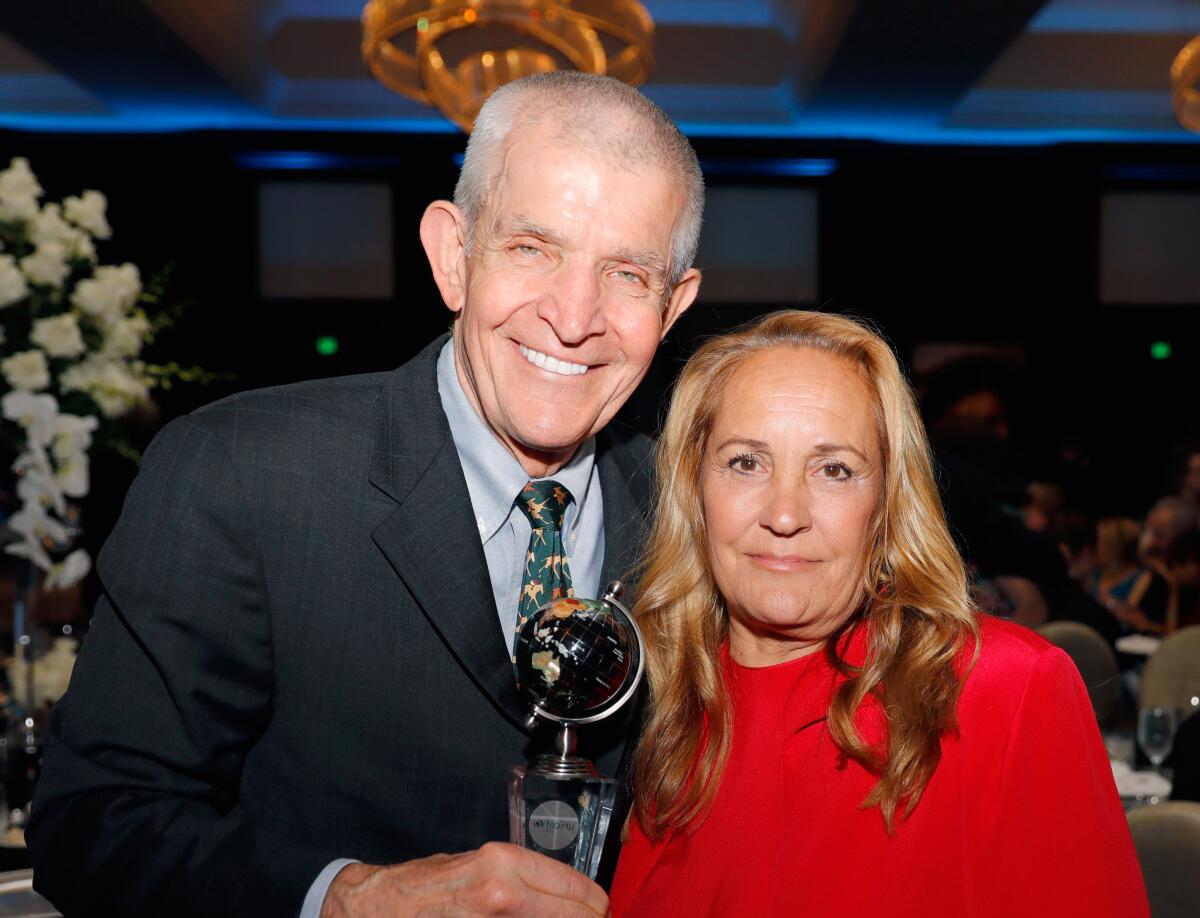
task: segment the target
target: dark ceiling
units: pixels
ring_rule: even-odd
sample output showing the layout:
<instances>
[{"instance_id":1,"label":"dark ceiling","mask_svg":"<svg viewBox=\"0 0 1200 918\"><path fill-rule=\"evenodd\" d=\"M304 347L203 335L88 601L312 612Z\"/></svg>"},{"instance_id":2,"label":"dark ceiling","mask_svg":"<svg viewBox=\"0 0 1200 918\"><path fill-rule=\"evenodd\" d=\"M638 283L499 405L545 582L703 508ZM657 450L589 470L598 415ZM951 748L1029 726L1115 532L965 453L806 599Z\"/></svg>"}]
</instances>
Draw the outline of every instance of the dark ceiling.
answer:
<instances>
[{"instance_id":1,"label":"dark ceiling","mask_svg":"<svg viewBox=\"0 0 1200 918\"><path fill-rule=\"evenodd\" d=\"M695 136L863 138L922 143L1032 144L1059 141L1194 142L1174 121L1167 69L1180 47L1200 30L1200 0L645 0L656 23L654 72L645 90ZM368 75L359 56L361 0L6 0L0 13L0 127L50 131L163 131L199 128L437 132L457 130L436 112L383 88Z\"/></svg>"}]
</instances>

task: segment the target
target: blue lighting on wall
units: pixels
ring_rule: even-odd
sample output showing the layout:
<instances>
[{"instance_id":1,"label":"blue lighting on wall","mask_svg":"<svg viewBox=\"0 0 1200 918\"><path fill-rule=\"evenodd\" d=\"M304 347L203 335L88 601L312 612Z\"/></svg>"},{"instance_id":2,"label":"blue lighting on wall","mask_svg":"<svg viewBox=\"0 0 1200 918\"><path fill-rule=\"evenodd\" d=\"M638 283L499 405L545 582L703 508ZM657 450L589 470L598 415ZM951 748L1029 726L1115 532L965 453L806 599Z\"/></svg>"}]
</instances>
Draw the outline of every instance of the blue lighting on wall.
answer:
<instances>
[{"instance_id":1,"label":"blue lighting on wall","mask_svg":"<svg viewBox=\"0 0 1200 918\"><path fill-rule=\"evenodd\" d=\"M704 159L701 163L705 176L738 177L826 177L835 173L837 168L837 160L825 158L764 158L743 160L733 159Z\"/></svg>"},{"instance_id":2,"label":"blue lighting on wall","mask_svg":"<svg viewBox=\"0 0 1200 918\"><path fill-rule=\"evenodd\" d=\"M257 151L235 154L235 164L244 169L270 171L350 170L395 168L400 162L399 157L368 156L316 151Z\"/></svg>"},{"instance_id":3,"label":"blue lighting on wall","mask_svg":"<svg viewBox=\"0 0 1200 918\"><path fill-rule=\"evenodd\" d=\"M1195 183L1200 182L1200 165L1169 164L1157 163L1127 163L1109 166L1105 170L1106 177L1113 180L1147 182L1172 182Z\"/></svg>"}]
</instances>

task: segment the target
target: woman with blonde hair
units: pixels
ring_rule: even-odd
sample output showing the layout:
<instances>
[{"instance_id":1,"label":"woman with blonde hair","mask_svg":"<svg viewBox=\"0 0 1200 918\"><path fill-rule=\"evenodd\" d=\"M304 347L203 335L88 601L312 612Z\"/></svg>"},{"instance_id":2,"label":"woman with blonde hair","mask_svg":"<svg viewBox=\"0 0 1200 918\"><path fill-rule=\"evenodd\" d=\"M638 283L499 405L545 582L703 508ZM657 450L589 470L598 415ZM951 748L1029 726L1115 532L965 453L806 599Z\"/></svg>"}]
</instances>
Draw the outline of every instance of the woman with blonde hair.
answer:
<instances>
[{"instance_id":1,"label":"woman with blonde hair","mask_svg":"<svg viewBox=\"0 0 1200 918\"><path fill-rule=\"evenodd\" d=\"M636 611L647 642L651 703L634 763L634 811L610 899L615 915L1046 915L1137 916L1148 914L1140 872L1086 691L1068 657L1024 628L980 615L971 606L963 563L946 528L925 434L909 387L887 343L859 322L829 314L786 310L704 344L686 365L677 384L657 455L658 501Z\"/></svg>"}]
</instances>

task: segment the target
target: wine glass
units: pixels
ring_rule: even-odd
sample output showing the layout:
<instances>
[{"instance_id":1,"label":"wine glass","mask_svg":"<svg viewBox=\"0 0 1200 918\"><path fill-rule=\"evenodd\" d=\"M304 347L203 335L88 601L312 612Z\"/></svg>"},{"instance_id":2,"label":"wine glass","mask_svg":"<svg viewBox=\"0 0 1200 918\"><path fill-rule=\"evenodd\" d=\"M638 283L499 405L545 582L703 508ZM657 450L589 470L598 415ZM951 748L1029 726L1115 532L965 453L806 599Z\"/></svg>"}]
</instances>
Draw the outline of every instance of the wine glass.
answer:
<instances>
[{"instance_id":1,"label":"wine glass","mask_svg":"<svg viewBox=\"0 0 1200 918\"><path fill-rule=\"evenodd\" d=\"M1163 762L1171 752L1176 723L1174 709L1159 707L1150 707L1139 712L1138 739L1139 744L1156 769L1160 768Z\"/></svg>"}]
</instances>

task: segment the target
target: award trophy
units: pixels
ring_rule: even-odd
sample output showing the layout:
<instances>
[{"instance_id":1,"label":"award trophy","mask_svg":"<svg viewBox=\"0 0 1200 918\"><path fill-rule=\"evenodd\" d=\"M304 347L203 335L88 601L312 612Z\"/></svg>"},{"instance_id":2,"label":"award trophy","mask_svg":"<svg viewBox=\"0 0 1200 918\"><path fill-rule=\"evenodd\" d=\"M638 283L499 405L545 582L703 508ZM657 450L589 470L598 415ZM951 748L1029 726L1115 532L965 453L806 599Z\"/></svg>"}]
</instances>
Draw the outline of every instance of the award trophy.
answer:
<instances>
[{"instance_id":1,"label":"award trophy","mask_svg":"<svg viewBox=\"0 0 1200 918\"><path fill-rule=\"evenodd\" d=\"M554 753L539 755L531 766L516 765L508 773L510 841L564 862L595 879L614 804L617 782L600 774L592 762L576 754L575 727L604 719L618 710L634 695L644 670L644 649L641 635L631 615L618 601L622 586L614 580L600 600L568 598L556 599L538 609L521 628L515 642L517 675L521 691L530 704L529 726L540 718L558 725Z\"/></svg>"}]
</instances>

